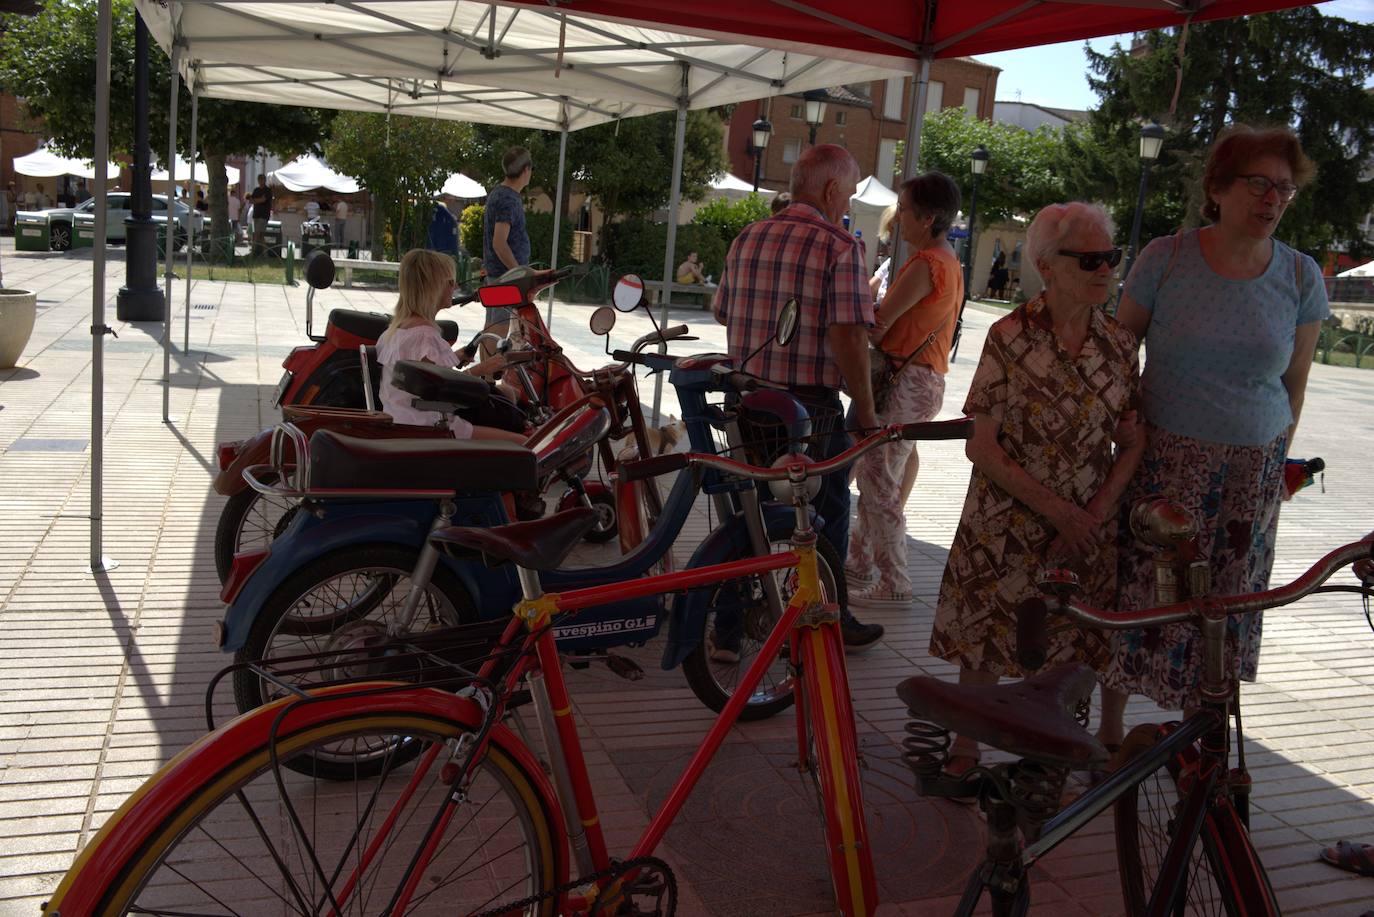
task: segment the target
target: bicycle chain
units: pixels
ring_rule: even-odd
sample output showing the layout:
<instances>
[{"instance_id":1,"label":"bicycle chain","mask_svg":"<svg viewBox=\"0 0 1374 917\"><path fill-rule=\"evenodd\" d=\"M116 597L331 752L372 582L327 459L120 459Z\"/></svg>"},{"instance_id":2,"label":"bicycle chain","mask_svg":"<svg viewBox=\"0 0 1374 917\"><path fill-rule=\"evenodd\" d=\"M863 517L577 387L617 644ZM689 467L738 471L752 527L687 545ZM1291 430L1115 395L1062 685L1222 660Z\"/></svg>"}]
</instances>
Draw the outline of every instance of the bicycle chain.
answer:
<instances>
[{"instance_id":1,"label":"bicycle chain","mask_svg":"<svg viewBox=\"0 0 1374 917\"><path fill-rule=\"evenodd\" d=\"M607 879L613 880L626 873L638 869L649 869L663 875L665 893L668 901L667 910L655 911L655 917L671 917L675 912L677 893L676 879L671 869L665 861L653 856L643 856L616 864L604 870L566 882L556 888L474 914L469 917L500 917L567 893L585 885ZM592 917L600 912L604 902L598 900L589 912ZM629 889L621 892L630 895Z\"/></svg>"}]
</instances>

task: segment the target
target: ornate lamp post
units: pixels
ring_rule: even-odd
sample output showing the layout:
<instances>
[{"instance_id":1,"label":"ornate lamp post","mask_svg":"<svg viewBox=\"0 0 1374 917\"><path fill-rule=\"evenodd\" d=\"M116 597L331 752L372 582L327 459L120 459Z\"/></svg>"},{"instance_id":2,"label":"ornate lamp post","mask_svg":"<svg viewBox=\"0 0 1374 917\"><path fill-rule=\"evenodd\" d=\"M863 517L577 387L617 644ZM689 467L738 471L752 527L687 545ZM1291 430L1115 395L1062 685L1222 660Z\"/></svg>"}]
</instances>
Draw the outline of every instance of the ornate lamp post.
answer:
<instances>
[{"instance_id":1,"label":"ornate lamp post","mask_svg":"<svg viewBox=\"0 0 1374 917\"><path fill-rule=\"evenodd\" d=\"M752 145L755 162L753 190L758 191L761 175L761 164L764 151L768 144L772 129L771 122L761 117L752 124Z\"/></svg>"},{"instance_id":2,"label":"ornate lamp post","mask_svg":"<svg viewBox=\"0 0 1374 917\"><path fill-rule=\"evenodd\" d=\"M1153 121L1141 128L1139 153L1142 164L1138 198L1133 219L1127 256L1121 279L1123 286L1136 256L1150 169L1160 154L1166 134L1165 128Z\"/></svg>"},{"instance_id":3,"label":"ornate lamp post","mask_svg":"<svg viewBox=\"0 0 1374 917\"><path fill-rule=\"evenodd\" d=\"M827 92L823 89L807 90L803 95L805 102L805 118L809 126L809 145L814 146L816 142L816 137L818 128L825 118Z\"/></svg>"},{"instance_id":4,"label":"ornate lamp post","mask_svg":"<svg viewBox=\"0 0 1374 917\"><path fill-rule=\"evenodd\" d=\"M126 285L119 290L116 307L117 317L123 321L162 321L165 314L164 293L157 283L156 224L152 221L151 170L151 153L148 130L149 34L141 14L136 14L135 52L134 121L133 167L134 179L130 218L125 219L126 251ZM168 245L174 236L170 217L174 212L169 200Z\"/></svg>"},{"instance_id":5,"label":"ornate lamp post","mask_svg":"<svg viewBox=\"0 0 1374 917\"><path fill-rule=\"evenodd\" d=\"M977 193L979 178L985 171L990 157L987 149L981 143L971 154L971 171L973 176L967 232L964 271L965 300L969 298L969 293L974 255L974 230L976 214Z\"/></svg>"}]
</instances>

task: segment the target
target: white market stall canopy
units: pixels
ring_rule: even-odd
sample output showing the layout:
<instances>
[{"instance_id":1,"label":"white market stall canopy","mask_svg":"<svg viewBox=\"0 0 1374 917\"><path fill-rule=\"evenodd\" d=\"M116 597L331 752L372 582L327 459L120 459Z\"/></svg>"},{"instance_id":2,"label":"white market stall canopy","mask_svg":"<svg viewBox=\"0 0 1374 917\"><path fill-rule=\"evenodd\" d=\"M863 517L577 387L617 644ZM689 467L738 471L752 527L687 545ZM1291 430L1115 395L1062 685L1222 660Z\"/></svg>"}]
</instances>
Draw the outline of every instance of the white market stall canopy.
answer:
<instances>
[{"instance_id":1,"label":"white market stall canopy","mask_svg":"<svg viewBox=\"0 0 1374 917\"><path fill-rule=\"evenodd\" d=\"M89 161L82 161L59 156L49 151L45 145L33 152L13 160L14 171L23 175L39 178L69 175L93 179L95 174L94 165ZM119 175L120 167L117 163L107 163L107 175L111 176L111 180Z\"/></svg>"},{"instance_id":2,"label":"white market stall canopy","mask_svg":"<svg viewBox=\"0 0 1374 917\"><path fill-rule=\"evenodd\" d=\"M1355 278L1374 277L1374 261L1370 261L1358 266L1339 273L1336 276L1340 278Z\"/></svg>"},{"instance_id":3,"label":"white market stall canopy","mask_svg":"<svg viewBox=\"0 0 1374 917\"><path fill-rule=\"evenodd\" d=\"M898 199L897 194L874 176L870 175L860 182L850 200L851 229L860 235L865 244L865 258L870 274L877 267L876 258L879 241L879 229L883 212Z\"/></svg>"},{"instance_id":4,"label":"white market stall canopy","mask_svg":"<svg viewBox=\"0 0 1374 917\"><path fill-rule=\"evenodd\" d=\"M851 198L851 203L871 208L876 208L880 211L896 203L899 195L874 176L870 175L859 183L854 194Z\"/></svg>"},{"instance_id":5,"label":"white market stall canopy","mask_svg":"<svg viewBox=\"0 0 1374 917\"><path fill-rule=\"evenodd\" d=\"M428 0L313 2L194 0L166 3L136 0L159 45L169 54L174 40L181 50L181 71L205 96L413 115L545 129L576 129L620 118L685 107L700 108L852 82L887 78L911 70L823 58L792 50L769 49L604 20L585 19L553 9Z\"/></svg>"},{"instance_id":6,"label":"white market stall canopy","mask_svg":"<svg viewBox=\"0 0 1374 917\"><path fill-rule=\"evenodd\" d=\"M713 191L727 197L744 197L751 193L755 193L752 184L744 181L730 173L723 173L710 183ZM757 192L764 199L770 198L777 192L761 187Z\"/></svg>"},{"instance_id":7,"label":"white market stall canopy","mask_svg":"<svg viewBox=\"0 0 1374 917\"><path fill-rule=\"evenodd\" d=\"M461 173L452 173L440 190L441 194L461 199L474 199L486 197L487 190L479 183Z\"/></svg>"},{"instance_id":8,"label":"white market stall canopy","mask_svg":"<svg viewBox=\"0 0 1374 917\"><path fill-rule=\"evenodd\" d=\"M303 155L272 172L268 173L268 182L279 184L293 192L306 192L322 188L340 194L355 194L360 188L359 183L353 178L342 174L330 168L318 158L310 155Z\"/></svg>"},{"instance_id":9,"label":"white market stall canopy","mask_svg":"<svg viewBox=\"0 0 1374 917\"><path fill-rule=\"evenodd\" d=\"M209 177L208 169L203 161L196 162L193 177L189 165L179 154L174 161L175 182L182 183L193 181L202 184L208 184ZM227 184L234 187L240 180L240 172L237 168L226 165ZM151 175L151 181L168 181L168 172L164 169L155 169Z\"/></svg>"}]
</instances>

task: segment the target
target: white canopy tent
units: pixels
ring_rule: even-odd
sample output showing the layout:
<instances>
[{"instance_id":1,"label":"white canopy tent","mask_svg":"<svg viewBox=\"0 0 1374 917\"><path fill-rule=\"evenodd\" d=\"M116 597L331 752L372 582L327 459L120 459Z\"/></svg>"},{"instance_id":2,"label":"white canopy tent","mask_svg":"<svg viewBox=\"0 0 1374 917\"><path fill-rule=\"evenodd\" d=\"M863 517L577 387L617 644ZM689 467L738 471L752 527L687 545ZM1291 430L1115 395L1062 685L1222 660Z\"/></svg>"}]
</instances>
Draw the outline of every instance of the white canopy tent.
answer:
<instances>
[{"instance_id":1,"label":"white canopy tent","mask_svg":"<svg viewBox=\"0 0 1374 917\"><path fill-rule=\"evenodd\" d=\"M485 197L488 191L481 184L461 173L453 173L441 188L440 193L460 199L471 200Z\"/></svg>"},{"instance_id":2,"label":"white canopy tent","mask_svg":"<svg viewBox=\"0 0 1374 917\"><path fill-rule=\"evenodd\" d=\"M330 168L317 157L306 154L267 174L268 182L278 184L293 192L307 192L322 188L340 194L352 194L360 190L360 186L356 179L342 174Z\"/></svg>"},{"instance_id":3,"label":"white canopy tent","mask_svg":"<svg viewBox=\"0 0 1374 917\"><path fill-rule=\"evenodd\" d=\"M741 179L728 172L720 175L712 182L713 196L723 196L733 199L741 199L746 197L751 193L755 193L752 184ZM768 199L774 196L777 192L769 189L761 188L756 192L764 199Z\"/></svg>"},{"instance_id":4,"label":"white canopy tent","mask_svg":"<svg viewBox=\"0 0 1374 917\"><path fill-rule=\"evenodd\" d=\"M897 201L898 195L875 176L871 175L859 183L855 193L850 199L851 229L861 233L865 246L868 271L872 273L876 266L876 256L878 245L878 231L883 211Z\"/></svg>"},{"instance_id":5,"label":"white canopy tent","mask_svg":"<svg viewBox=\"0 0 1374 917\"><path fill-rule=\"evenodd\" d=\"M196 161L193 173L188 163L179 155L175 157L174 173L176 182L194 182L200 184L209 184L209 173L204 161ZM226 165L227 184L232 187L240 181L240 172L237 168ZM169 177L168 171L163 168L154 170L151 174L151 180L157 182L166 182Z\"/></svg>"},{"instance_id":6,"label":"white canopy tent","mask_svg":"<svg viewBox=\"0 0 1374 917\"><path fill-rule=\"evenodd\" d=\"M1355 278L1374 277L1374 261L1370 261L1339 273L1336 276L1340 278Z\"/></svg>"},{"instance_id":7,"label":"white canopy tent","mask_svg":"<svg viewBox=\"0 0 1374 917\"><path fill-rule=\"evenodd\" d=\"M57 177L69 175L90 179L95 179L96 171L92 162L66 158L54 154L44 145L33 152L13 160L14 172L31 177ZM118 176L121 167L111 161L106 163L106 172L107 176Z\"/></svg>"}]
</instances>

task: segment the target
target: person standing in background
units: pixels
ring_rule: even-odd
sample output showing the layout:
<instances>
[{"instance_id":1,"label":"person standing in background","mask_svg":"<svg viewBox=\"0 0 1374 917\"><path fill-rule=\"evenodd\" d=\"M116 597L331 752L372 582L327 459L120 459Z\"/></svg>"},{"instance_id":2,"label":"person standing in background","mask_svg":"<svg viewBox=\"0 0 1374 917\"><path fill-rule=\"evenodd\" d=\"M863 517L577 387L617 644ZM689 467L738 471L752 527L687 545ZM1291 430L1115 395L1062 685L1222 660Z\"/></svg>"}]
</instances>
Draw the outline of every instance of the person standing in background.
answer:
<instances>
[{"instance_id":1,"label":"person standing in background","mask_svg":"<svg viewBox=\"0 0 1374 917\"><path fill-rule=\"evenodd\" d=\"M522 193L532 178L532 156L526 148L516 145L506 151L502 160L504 180L489 193L484 210L483 266L486 273L486 282L491 283L508 271L528 263L530 258L530 244L526 228ZM509 323L508 312L503 309L487 309L486 329L501 336L505 336ZM490 345L484 342L483 349L485 354Z\"/></svg>"},{"instance_id":2,"label":"person standing in background","mask_svg":"<svg viewBox=\"0 0 1374 917\"><path fill-rule=\"evenodd\" d=\"M273 195L267 184L265 175L259 173L257 186L251 193L253 230L252 245L252 254L259 255L265 253L265 236L267 225L272 211Z\"/></svg>"}]
</instances>

